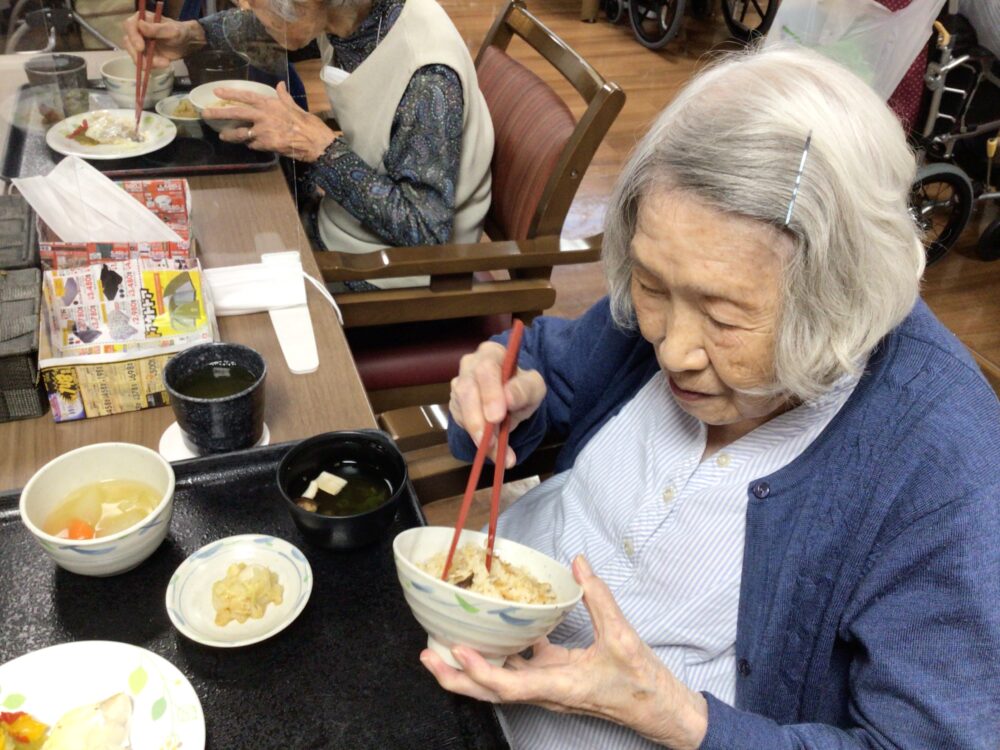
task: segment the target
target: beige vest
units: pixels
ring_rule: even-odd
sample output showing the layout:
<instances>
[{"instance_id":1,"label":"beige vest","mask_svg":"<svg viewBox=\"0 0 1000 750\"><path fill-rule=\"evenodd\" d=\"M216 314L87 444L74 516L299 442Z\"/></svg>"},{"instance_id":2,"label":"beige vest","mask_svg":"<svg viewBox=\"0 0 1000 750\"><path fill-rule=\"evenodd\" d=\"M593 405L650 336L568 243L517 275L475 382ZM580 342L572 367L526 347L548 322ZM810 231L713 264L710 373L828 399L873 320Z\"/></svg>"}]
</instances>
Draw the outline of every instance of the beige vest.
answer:
<instances>
[{"instance_id":1,"label":"beige vest","mask_svg":"<svg viewBox=\"0 0 1000 750\"><path fill-rule=\"evenodd\" d=\"M491 174L490 167L494 143L492 123L487 106L478 86L474 65L464 41L445 12L435 0L406 0L398 19L370 56L344 80L336 84L325 67L322 76L333 113L353 151L365 162L380 173L385 173L383 158L389 146L392 119L413 74L422 67L433 64L445 65L455 71L463 88L464 115L460 165L455 193L455 213L451 242L473 243L479 240L490 201ZM328 249L349 252L367 252L387 247L384 241L364 228L360 222L334 200L323 199L318 216L319 234ZM427 277L374 281L381 288L427 284ZM329 66L333 51L324 34L319 40L324 62Z\"/></svg>"}]
</instances>

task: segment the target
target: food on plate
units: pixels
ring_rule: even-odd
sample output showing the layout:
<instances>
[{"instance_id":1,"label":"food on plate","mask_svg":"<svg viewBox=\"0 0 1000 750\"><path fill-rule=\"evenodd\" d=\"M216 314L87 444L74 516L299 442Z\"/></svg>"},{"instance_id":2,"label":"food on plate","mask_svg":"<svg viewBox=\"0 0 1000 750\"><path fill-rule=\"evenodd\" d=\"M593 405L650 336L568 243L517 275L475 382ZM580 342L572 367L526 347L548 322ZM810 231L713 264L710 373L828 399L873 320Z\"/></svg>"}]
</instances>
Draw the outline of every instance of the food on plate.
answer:
<instances>
[{"instance_id":1,"label":"food on plate","mask_svg":"<svg viewBox=\"0 0 1000 750\"><path fill-rule=\"evenodd\" d=\"M391 495L391 487L388 481L373 470L355 462L341 462L333 467L337 473L322 471L315 479L311 481L296 504L305 510L328 516L347 516L375 509L387 501Z\"/></svg>"},{"instance_id":2,"label":"food on plate","mask_svg":"<svg viewBox=\"0 0 1000 750\"><path fill-rule=\"evenodd\" d=\"M131 747L129 737L131 719L133 706L131 697L124 693L118 693L100 702L83 706L69 711L60 718L52 728L41 750L126 750Z\"/></svg>"},{"instance_id":3,"label":"food on plate","mask_svg":"<svg viewBox=\"0 0 1000 750\"><path fill-rule=\"evenodd\" d=\"M42 526L43 531L53 536L76 540L82 540L109 536L137 524L149 515L160 502L162 494L146 483L129 480L106 480L85 485L68 494L63 500L48 516Z\"/></svg>"},{"instance_id":4,"label":"food on plate","mask_svg":"<svg viewBox=\"0 0 1000 750\"><path fill-rule=\"evenodd\" d=\"M472 543L468 543L456 550L447 578L447 582L473 592L514 602L529 604L551 604L557 600L550 584L541 582L521 568L506 562L494 553L491 570L487 571L485 563L486 552L484 548ZM441 552L417 566L436 578L440 578L446 561L446 553Z\"/></svg>"},{"instance_id":5,"label":"food on plate","mask_svg":"<svg viewBox=\"0 0 1000 750\"><path fill-rule=\"evenodd\" d=\"M283 587L279 582L278 575L265 566L254 563L248 564L241 562L229 566L225 577L215 582L212 587L212 604L216 611L215 624L223 627L233 620L243 624L249 618L259 619L263 616L269 604L281 605L283 598Z\"/></svg>"},{"instance_id":6,"label":"food on plate","mask_svg":"<svg viewBox=\"0 0 1000 750\"><path fill-rule=\"evenodd\" d=\"M190 119L197 119L199 116L199 112L190 101L188 98L183 98L178 103L170 116L177 118Z\"/></svg>"},{"instance_id":7,"label":"food on plate","mask_svg":"<svg viewBox=\"0 0 1000 750\"><path fill-rule=\"evenodd\" d=\"M42 747L48 727L26 712L18 711L16 712L0 712L0 750L38 750Z\"/></svg>"},{"instance_id":8,"label":"food on plate","mask_svg":"<svg viewBox=\"0 0 1000 750\"><path fill-rule=\"evenodd\" d=\"M133 700L123 692L101 701L73 709L64 714L50 730L46 725L25 712L0 712L0 750L127 750L131 747L129 736Z\"/></svg>"},{"instance_id":9,"label":"food on plate","mask_svg":"<svg viewBox=\"0 0 1000 750\"><path fill-rule=\"evenodd\" d=\"M146 133L141 129L137 136L134 119L123 116L114 115L106 111L96 111L87 114L77 127L66 133L67 138L87 146L131 144L146 140Z\"/></svg>"}]
</instances>

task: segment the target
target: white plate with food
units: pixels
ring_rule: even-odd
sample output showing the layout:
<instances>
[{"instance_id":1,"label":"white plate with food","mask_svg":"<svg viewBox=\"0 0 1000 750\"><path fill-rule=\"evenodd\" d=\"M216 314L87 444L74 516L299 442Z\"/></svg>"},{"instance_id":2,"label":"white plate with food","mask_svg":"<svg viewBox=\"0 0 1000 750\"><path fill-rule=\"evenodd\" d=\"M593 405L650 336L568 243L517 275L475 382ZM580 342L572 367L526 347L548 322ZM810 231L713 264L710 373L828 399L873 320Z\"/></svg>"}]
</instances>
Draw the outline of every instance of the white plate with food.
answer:
<instances>
[{"instance_id":1,"label":"white plate with food","mask_svg":"<svg viewBox=\"0 0 1000 750\"><path fill-rule=\"evenodd\" d=\"M145 649L128 644L108 641L81 641L57 645L31 652L0 666L0 712L25 712L29 718L46 726L33 728L39 744L47 750L97 746L85 743L85 738L103 740L102 748L140 748L151 750L203 750L206 738L204 716L198 696L185 676L167 660ZM4 730L0 728L0 746L4 746ZM22 728L30 720L21 718Z\"/></svg>"},{"instance_id":2,"label":"white plate with food","mask_svg":"<svg viewBox=\"0 0 1000 750\"><path fill-rule=\"evenodd\" d=\"M301 613L309 599L313 583L311 567L305 557L296 547L281 539L267 535L247 534L220 539L207 545L191 555L180 565L169 582L166 594L166 608L173 625L187 637L201 644L218 647L236 647L256 643L272 636L284 629Z\"/></svg>"},{"instance_id":3,"label":"white plate with food","mask_svg":"<svg viewBox=\"0 0 1000 750\"><path fill-rule=\"evenodd\" d=\"M171 120L158 114L147 112L142 113L139 140L134 140L135 124L135 111L124 109L106 109L93 111L68 117L50 128L46 135L46 143L58 153L93 160L104 160L136 157L156 151L170 144L177 135L177 128Z\"/></svg>"}]
</instances>

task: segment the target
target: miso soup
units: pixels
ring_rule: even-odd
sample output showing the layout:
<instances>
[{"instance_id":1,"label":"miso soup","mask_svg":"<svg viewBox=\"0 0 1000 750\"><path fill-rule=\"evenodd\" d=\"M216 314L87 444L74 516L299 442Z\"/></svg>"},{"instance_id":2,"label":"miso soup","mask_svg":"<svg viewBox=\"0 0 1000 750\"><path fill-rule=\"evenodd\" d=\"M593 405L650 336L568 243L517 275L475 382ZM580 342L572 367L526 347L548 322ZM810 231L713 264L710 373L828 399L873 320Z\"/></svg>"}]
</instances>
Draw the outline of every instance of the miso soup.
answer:
<instances>
[{"instance_id":1,"label":"miso soup","mask_svg":"<svg viewBox=\"0 0 1000 750\"><path fill-rule=\"evenodd\" d=\"M259 378L246 368L236 364L224 363L212 363L198 369L176 386L176 390L183 395L195 398L214 399L228 397L249 389Z\"/></svg>"},{"instance_id":2,"label":"miso soup","mask_svg":"<svg viewBox=\"0 0 1000 750\"><path fill-rule=\"evenodd\" d=\"M333 516L348 516L372 510L384 504L391 497L391 487L388 481L368 466L354 462L339 462L326 470L347 481L345 485L335 496L319 490L313 500L316 508L299 503L302 507L322 515Z\"/></svg>"},{"instance_id":3,"label":"miso soup","mask_svg":"<svg viewBox=\"0 0 1000 750\"><path fill-rule=\"evenodd\" d=\"M42 527L46 533L62 538L77 539L97 538L111 535L130 527L146 518L157 506L163 495L147 483L128 480L107 480L86 485L70 493L47 517Z\"/></svg>"}]
</instances>

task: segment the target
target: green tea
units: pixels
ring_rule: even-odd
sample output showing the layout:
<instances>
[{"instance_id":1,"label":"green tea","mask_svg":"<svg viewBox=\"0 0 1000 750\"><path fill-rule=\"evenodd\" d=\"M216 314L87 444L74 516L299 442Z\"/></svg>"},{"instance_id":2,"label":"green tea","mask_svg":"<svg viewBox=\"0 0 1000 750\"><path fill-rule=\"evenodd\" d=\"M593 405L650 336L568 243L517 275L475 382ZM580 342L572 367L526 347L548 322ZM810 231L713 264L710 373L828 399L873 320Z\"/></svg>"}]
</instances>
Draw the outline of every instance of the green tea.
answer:
<instances>
[{"instance_id":1,"label":"green tea","mask_svg":"<svg viewBox=\"0 0 1000 750\"><path fill-rule=\"evenodd\" d=\"M346 480L346 484L335 496L319 490L314 500L317 514L330 516L348 516L375 509L387 501L392 493L388 481L363 464L352 462L341 462L326 470Z\"/></svg>"},{"instance_id":2,"label":"green tea","mask_svg":"<svg viewBox=\"0 0 1000 750\"><path fill-rule=\"evenodd\" d=\"M176 387L177 391L186 396L195 398L212 399L222 398L234 395L249 388L257 381L258 377L247 369L239 365L223 363L212 363L197 370Z\"/></svg>"}]
</instances>

